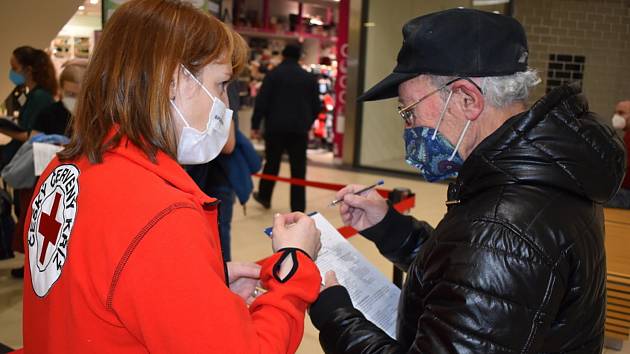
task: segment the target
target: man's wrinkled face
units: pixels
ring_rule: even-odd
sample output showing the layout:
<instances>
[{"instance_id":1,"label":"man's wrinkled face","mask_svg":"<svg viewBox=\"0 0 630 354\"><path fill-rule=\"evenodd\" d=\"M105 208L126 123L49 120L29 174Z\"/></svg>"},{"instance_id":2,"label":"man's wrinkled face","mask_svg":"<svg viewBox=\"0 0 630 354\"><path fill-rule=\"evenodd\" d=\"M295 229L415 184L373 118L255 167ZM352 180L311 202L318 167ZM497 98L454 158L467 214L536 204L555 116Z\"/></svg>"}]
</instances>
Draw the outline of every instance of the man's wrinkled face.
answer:
<instances>
[{"instance_id":1,"label":"man's wrinkled face","mask_svg":"<svg viewBox=\"0 0 630 354\"><path fill-rule=\"evenodd\" d=\"M435 128L442 112L445 108L445 100L441 91L430 95L415 105L410 110L412 114L412 124L405 124L405 128L410 128L422 126L424 127ZM437 88L427 76L422 75L399 84L399 107L406 107L417 102L421 98L432 92ZM439 133L443 135L452 145L455 145L462 131L464 122L451 114L447 106L446 111L439 128ZM446 87L444 92L448 92L451 87Z\"/></svg>"}]
</instances>

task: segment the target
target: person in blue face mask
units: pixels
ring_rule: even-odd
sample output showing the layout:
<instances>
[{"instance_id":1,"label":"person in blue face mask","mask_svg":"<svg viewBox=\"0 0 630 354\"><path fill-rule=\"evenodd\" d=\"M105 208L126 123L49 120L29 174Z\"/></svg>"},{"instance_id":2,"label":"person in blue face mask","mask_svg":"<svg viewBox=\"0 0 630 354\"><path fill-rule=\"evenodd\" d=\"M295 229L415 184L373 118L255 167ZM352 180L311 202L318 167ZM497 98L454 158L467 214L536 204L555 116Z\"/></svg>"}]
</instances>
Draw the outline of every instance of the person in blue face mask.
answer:
<instances>
[{"instance_id":1,"label":"person in blue face mask","mask_svg":"<svg viewBox=\"0 0 630 354\"><path fill-rule=\"evenodd\" d=\"M80 87L88 61L76 60L65 62L59 78L59 94L61 100L48 105L36 115L29 130L12 130L0 128L0 132L12 138L13 143L20 144L40 134L51 135L69 135L68 128L71 116L76 104L76 98L80 91ZM18 219L13 236L13 249L19 252L23 252L23 244L22 231L24 227L26 211L28 209L34 185L28 186L23 181L19 188L7 182L13 189L16 215ZM24 166L20 161L29 161L31 166L28 172L33 173L32 156L17 153L11 160L10 164ZM23 267L12 269L11 273L13 277L19 278L23 277Z\"/></svg>"},{"instance_id":2,"label":"person in blue face mask","mask_svg":"<svg viewBox=\"0 0 630 354\"><path fill-rule=\"evenodd\" d=\"M33 129L37 116L55 102L55 98L58 93L58 85L54 67L49 55L42 50L27 46L23 46L15 49L10 58L10 64L11 68L8 74L10 81L17 86L24 86L26 93L26 101L20 106L17 124L21 129L28 132ZM6 165L18 150L24 139L14 139L0 149L0 166ZM12 132L0 130L0 132L11 136Z\"/></svg>"},{"instance_id":3,"label":"person in blue face mask","mask_svg":"<svg viewBox=\"0 0 630 354\"><path fill-rule=\"evenodd\" d=\"M436 227L397 212L373 190L355 195L364 186L350 185L338 192L342 220L375 243L381 253L408 274L399 299L396 339L389 336L356 310L347 290L332 272L326 275L325 288L310 309L311 320L321 332L319 338L325 353L456 353L553 352L601 353L604 339L606 273L602 205L616 193L625 172L625 158L622 140L608 127L600 123L577 86L564 86L553 90L530 107L527 103L530 91L540 81L535 71L527 66L528 51L524 28L514 18L460 7L412 19L403 28L404 41L393 72L359 98L368 101L398 97L399 111L391 115L404 120L405 159L429 182L451 179L447 196L447 213Z\"/></svg>"},{"instance_id":4,"label":"person in blue face mask","mask_svg":"<svg viewBox=\"0 0 630 354\"><path fill-rule=\"evenodd\" d=\"M10 81L18 87L25 86L26 99L20 108L17 123L21 131L0 129L0 132L13 138L5 145L0 146L0 170L10 162L26 139L15 135L28 136L33 129L38 116L44 112L53 104L58 93L58 85L54 67L48 54L42 50L26 46L15 48L10 58L10 64L11 68L8 74ZM20 220L25 214L32 193L31 189L15 189L14 194L14 211ZM21 236L21 228L17 228L14 235L13 250L22 253L24 252L23 240ZM20 278L23 273L23 268L12 269L12 276Z\"/></svg>"},{"instance_id":5,"label":"person in blue face mask","mask_svg":"<svg viewBox=\"0 0 630 354\"><path fill-rule=\"evenodd\" d=\"M75 59L63 64L59 79L59 86L58 95L60 99L42 109L40 113L34 118L30 130L11 130L0 128L0 132L18 141L23 142L40 133L64 135L70 134L67 130L72 112L75 111L82 80L87 67L87 60Z\"/></svg>"}]
</instances>

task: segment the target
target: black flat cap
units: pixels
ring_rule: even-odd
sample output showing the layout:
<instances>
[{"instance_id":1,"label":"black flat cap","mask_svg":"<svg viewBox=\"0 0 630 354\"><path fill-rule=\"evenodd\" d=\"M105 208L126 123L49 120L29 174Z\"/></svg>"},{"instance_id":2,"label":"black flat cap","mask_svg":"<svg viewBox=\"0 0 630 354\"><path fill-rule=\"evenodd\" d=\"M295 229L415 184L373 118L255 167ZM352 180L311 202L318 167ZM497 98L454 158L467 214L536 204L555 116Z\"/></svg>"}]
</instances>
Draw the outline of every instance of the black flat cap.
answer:
<instances>
[{"instance_id":1,"label":"black flat cap","mask_svg":"<svg viewBox=\"0 0 630 354\"><path fill-rule=\"evenodd\" d=\"M528 49L525 32L521 24L512 17L472 9L456 8L430 14L412 19L403 26L403 43L397 58L397 64L392 73L358 98L362 102L390 98L398 96L398 87L401 83L421 74L428 74L444 76L479 77L509 75L527 70Z\"/></svg>"}]
</instances>

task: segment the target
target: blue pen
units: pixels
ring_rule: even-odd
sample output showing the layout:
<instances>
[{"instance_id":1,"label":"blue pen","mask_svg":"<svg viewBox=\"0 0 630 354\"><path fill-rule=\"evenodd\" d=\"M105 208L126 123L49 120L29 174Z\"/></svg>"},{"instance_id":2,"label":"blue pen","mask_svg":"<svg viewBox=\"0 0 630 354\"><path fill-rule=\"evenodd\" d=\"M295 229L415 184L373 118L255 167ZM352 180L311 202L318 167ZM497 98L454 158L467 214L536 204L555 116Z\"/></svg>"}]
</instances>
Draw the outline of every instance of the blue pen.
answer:
<instances>
[{"instance_id":1,"label":"blue pen","mask_svg":"<svg viewBox=\"0 0 630 354\"><path fill-rule=\"evenodd\" d=\"M379 180L374 184L364 188L354 193L354 195L358 195L376 187L384 184L384 180ZM339 199L337 199L333 201L329 204L329 207L335 206L337 204L343 201L343 198Z\"/></svg>"},{"instance_id":2,"label":"blue pen","mask_svg":"<svg viewBox=\"0 0 630 354\"><path fill-rule=\"evenodd\" d=\"M271 237L272 235L272 231L273 227L268 227L264 229L264 232L267 236ZM310 217L316 214L318 213L316 212L311 212L306 215Z\"/></svg>"}]
</instances>

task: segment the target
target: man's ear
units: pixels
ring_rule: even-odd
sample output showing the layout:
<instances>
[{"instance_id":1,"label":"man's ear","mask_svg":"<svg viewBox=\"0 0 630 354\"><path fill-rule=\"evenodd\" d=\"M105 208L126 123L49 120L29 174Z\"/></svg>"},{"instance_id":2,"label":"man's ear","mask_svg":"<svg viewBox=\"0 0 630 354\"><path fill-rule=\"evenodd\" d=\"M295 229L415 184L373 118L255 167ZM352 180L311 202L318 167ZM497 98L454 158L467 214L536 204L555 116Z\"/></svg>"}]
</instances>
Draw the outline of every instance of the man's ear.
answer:
<instances>
[{"instance_id":1,"label":"man's ear","mask_svg":"<svg viewBox=\"0 0 630 354\"><path fill-rule=\"evenodd\" d=\"M459 80L452 84L453 95L452 99L453 103L457 110L463 113L467 120L475 121L480 116L484 109L485 105L485 98L477 86L466 80Z\"/></svg>"}]
</instances>

